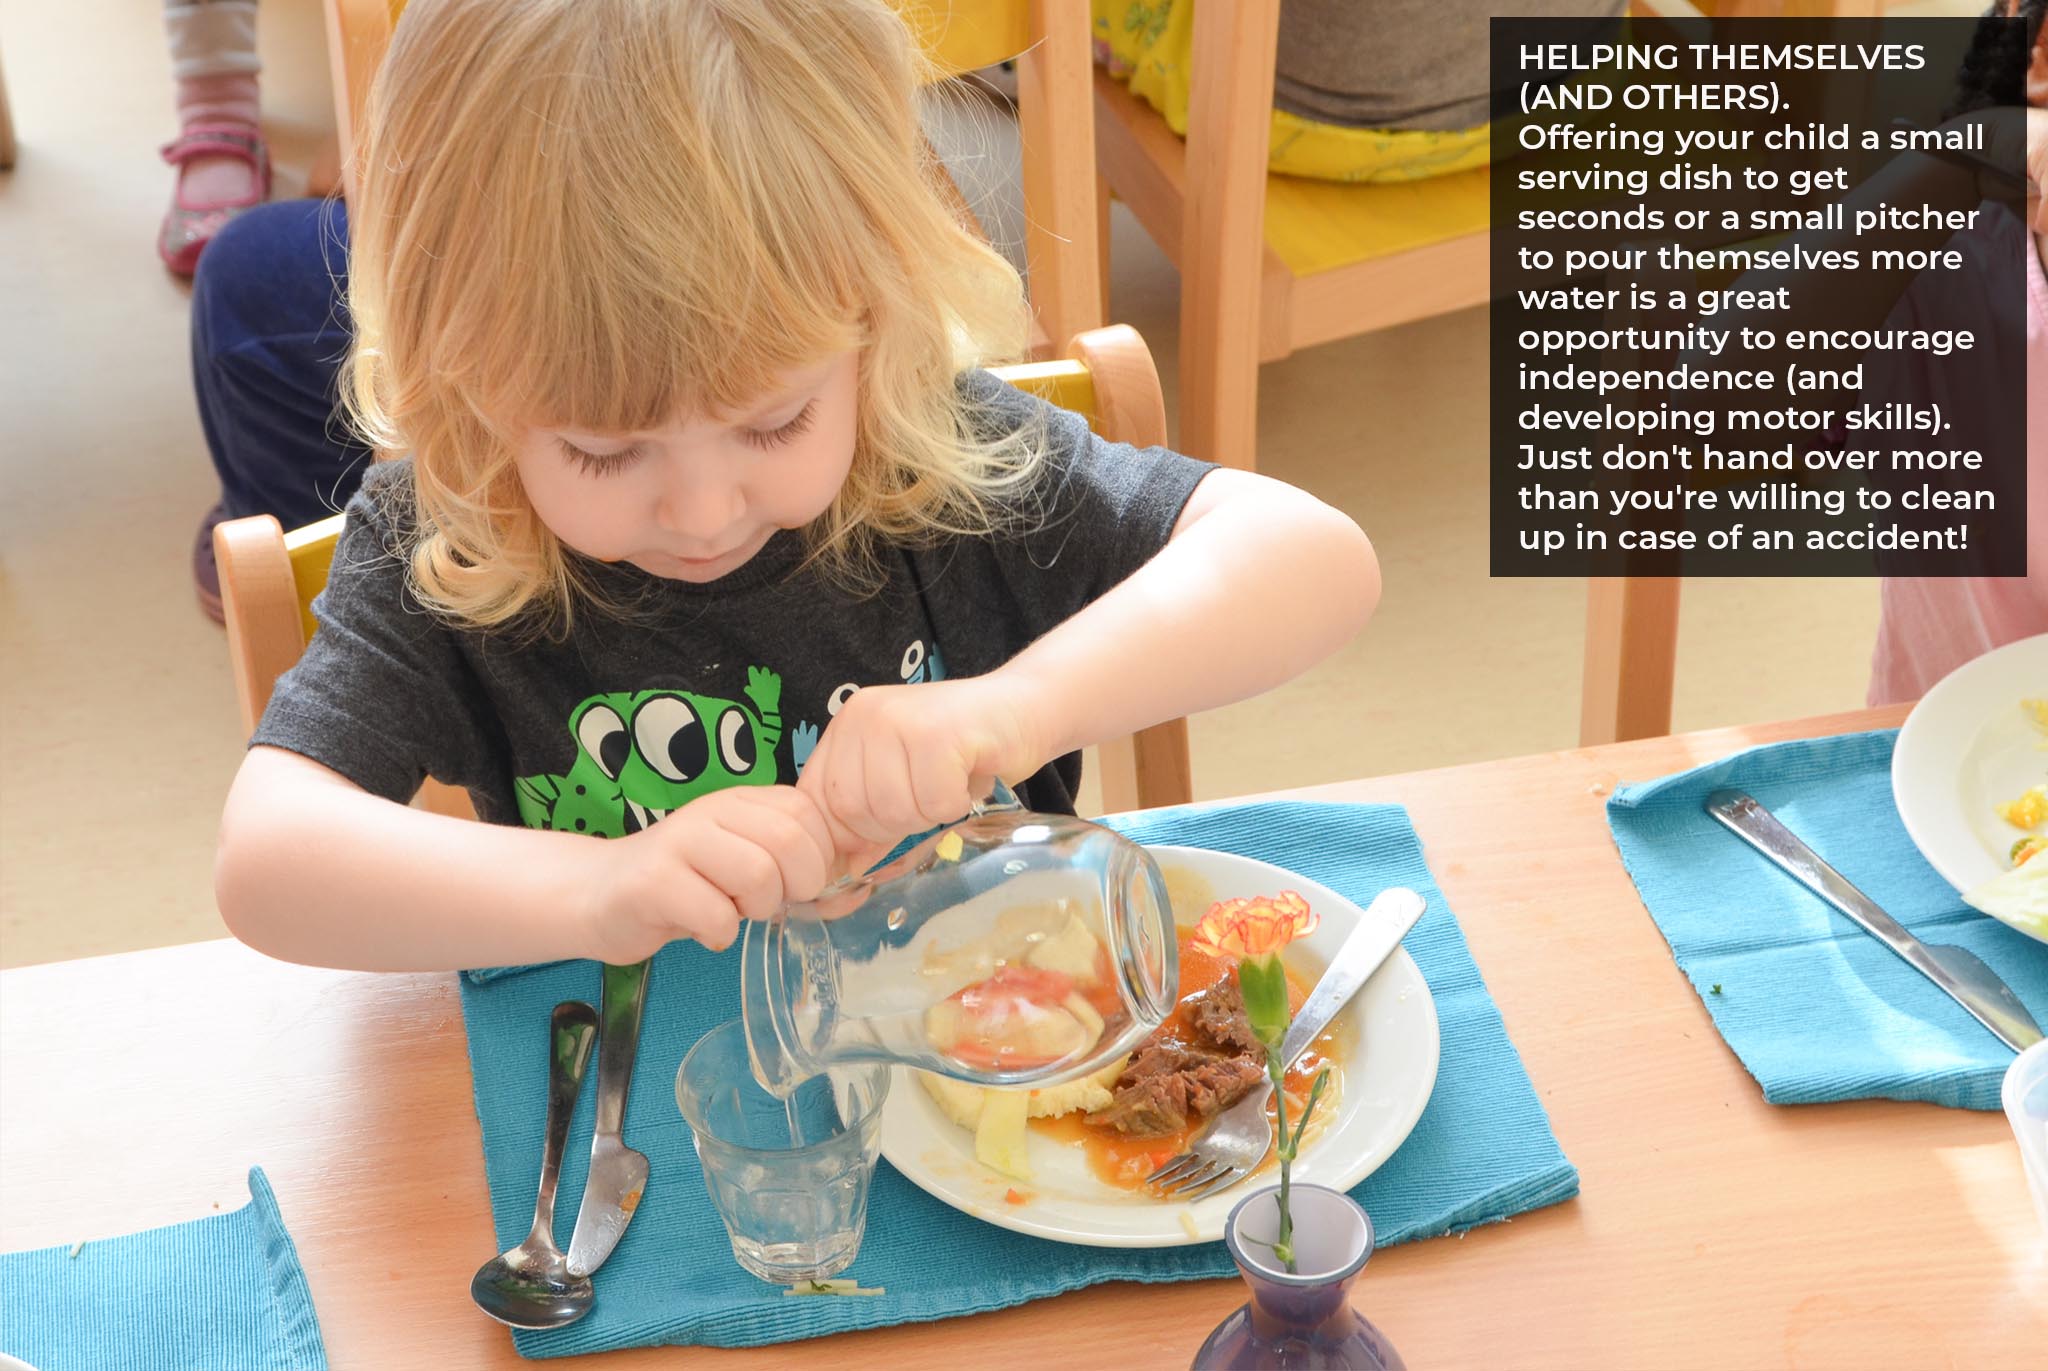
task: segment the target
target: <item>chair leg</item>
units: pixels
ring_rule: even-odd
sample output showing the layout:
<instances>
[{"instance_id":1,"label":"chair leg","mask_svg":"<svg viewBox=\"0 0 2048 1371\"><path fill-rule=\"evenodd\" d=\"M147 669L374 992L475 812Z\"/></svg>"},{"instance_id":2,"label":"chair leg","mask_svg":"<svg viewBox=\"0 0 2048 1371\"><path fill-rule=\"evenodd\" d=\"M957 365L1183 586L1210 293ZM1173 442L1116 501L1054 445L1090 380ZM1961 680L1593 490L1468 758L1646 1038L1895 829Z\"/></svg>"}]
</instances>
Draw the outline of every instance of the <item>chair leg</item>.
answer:
<instances>
[{"instance_id":1,"label":"chair leg","mask_svg":"<svg viewBox=\"0 0 2048 1371\"><path fill-rule=\"evenodd\" d=\"M1069 341L1064 354L1085 364L1093 384L1097 422L1104 437L1141 447L1165 444L1167 428L1159 378L1149 350L1140 335L1128 325L1115 325L1083 333ZM1186 720L1176 719L1103 744L1098 750L1099 774L1105 813L1186 803L1192 800L1191 764Z\"/></svg>"},{"instance_id":2,"label":"chair leg","mask_svg":"<svg viewBox=\"0 0 2048 1371\"><path fill-rule=\"evenodd\" d=\"M1255 466L1257 382L1261 332L1259 324L1264 264L1264 196L1278 30L1279 0L1242 0L1229 6L1205 5L1196 9L1182 237L1181 447L1192 455L1248 470Z\"/></svg>"},{"instance_id":3,"label":"chair leg","mask_svg":"<svg viewBox=\"0 0 2048 1371\"><path fill-rule=\"evenodd\" d=\"M1677 642L1680 579L1676 578L1589 578L1580 742L1582 747L1662 735L1670 732Z\"/></svg>"},{"instance_id":4,"label":"chair leg","mask_svg":"<svg viewBox=\"0 0 2048 1371\"><path fill-rule=\"evenodd\" d=\"M1189 748L1186 719L1175 719L1127 737L1104 743L1098 748L1099 778L1105 814L1190 803L1193 799Z\"/></svg>"},{"instance_id":5,"label":"chair leg","mask_svg":"<svg viewBox=\"0 0 2048 1371\"><path fill-rule=\"evenodd\" d=\"M0 74L0 170L10 169L15 165L17 150L16 138L3 74Z\"/></svg>"},{"instance_id":6,"label":"chair leg","mask_svg":"<svg viewBox=\"0 0 2048 1371\"><path fill-rule=\"evenodd\" d=\"M1087 0L1036 0L1032 7L1032 47L1018 58L1018 118L1021 143L1025 241L1032 305L1053 345L1102 323L1098 246L1092 242L1100 223L1096 194L1093 81Z\"/></svg>"},{"instance_id":7,"label":"chair leg","mask_svg":"<svg viewBox=\"0 0 2048 1371\"><path fill-rule=\"evenodd\" d=\"M477 815L466 791L429 778L423 784L413 801L414 807L445 816L473 820Z\"/></svg>"},{"instance_id":8,"label":"chair leg","mask_svg":"<svg viewBox=\"0 0 2048 1371\"><path fill-rule=\"evenodd\" d=\"M1107 178L1099 174L1096 178L1097 250L1100 320L1106 321L1114 317L1111 305L1111 244L1113 195Z\"/></svg>"},{"instance_id":9,"label":"chair leg","mask_svg":"<svg viewBox=\"0 0 2048 1371\"><path fill-rule=\"evenodd\" d=\"M306 190L309 196L324 198L340 193L343 187L341 146L337 135L324 140L308 171Z\"/></svg>"}]
</instances>

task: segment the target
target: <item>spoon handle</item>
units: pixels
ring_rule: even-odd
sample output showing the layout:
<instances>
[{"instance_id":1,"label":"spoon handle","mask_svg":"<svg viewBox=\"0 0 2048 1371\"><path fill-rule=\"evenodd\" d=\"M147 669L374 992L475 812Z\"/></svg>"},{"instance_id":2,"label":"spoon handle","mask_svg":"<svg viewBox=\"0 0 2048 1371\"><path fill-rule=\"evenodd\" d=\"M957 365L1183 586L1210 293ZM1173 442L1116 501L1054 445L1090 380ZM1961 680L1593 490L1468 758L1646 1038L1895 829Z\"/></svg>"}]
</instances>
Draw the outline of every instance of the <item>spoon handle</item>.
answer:
<instances>
[{"instance_id":1,"label":"spoon handle","mask_svg":"<svg viewBox=\"0 0 2048 1371\"><path fill-rule=\"evenodd\" d=\"M575 1108L597 1028L597 1014L588 1003L568 1000L557 1005L551 1015L549 1041L550 1058L543 1161L532 1231L553 1246L552 1227L558 1177Z\"/></svg>"}]
</instances>

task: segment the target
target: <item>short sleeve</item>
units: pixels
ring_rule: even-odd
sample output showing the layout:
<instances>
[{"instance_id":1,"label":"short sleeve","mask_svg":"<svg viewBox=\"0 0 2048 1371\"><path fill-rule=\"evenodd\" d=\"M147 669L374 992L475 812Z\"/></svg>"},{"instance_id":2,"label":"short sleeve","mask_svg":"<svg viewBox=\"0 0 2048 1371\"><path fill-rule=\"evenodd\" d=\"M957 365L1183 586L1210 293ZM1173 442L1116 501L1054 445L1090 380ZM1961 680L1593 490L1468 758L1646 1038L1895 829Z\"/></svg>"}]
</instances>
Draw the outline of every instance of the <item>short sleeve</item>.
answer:
<instances>
[{"instance_id":1,"label":"short sleeve","mask_svg":"<svg viewBox=\"0 0 2048 1371\"><path fill-rule=\"evenodd\" d=\"M280 678L251 742L301 754L337 772L370 793L405 803L428 775L452 785L475 787L491 773L492 727L483 716L484 697L458 643L459 631L426 609L408 589L401 510L410 507L409 461L375 468L349 506L327 585L312 605L319 626L300 662Z\"/></svg>"},{"instance_id":2,"label":"short sleeve","mask_svg":"<svg viewBox=\"0 0 2048 1371\"><path fill-rule=\"evenodd\" d=\"M1160 447L1138 448L1102 440L1079 416L1019 392L985 373L968 373L960 384L987 424L1044 424L1045 460L1035 482L1006 503L997 536L953 543L929 561L924 589L941 627L940 638L953 668L971 674L991 670L1127 578L1166 545L1194 488L1215 467Z\"/></svg>"}]
</instances>

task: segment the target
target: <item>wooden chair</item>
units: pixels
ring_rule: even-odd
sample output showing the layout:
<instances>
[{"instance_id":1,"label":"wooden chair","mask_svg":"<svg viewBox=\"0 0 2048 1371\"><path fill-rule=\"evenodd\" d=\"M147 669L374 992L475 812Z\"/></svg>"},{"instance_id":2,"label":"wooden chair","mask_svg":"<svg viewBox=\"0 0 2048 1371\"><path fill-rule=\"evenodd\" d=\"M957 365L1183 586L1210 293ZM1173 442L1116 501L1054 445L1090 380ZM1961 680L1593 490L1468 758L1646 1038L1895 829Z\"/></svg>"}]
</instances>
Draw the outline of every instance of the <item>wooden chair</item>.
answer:
<instances>
[{"instance_id":1,"label":"wooden chair","mask_svg":"<svg viewBox=\"0 0 2048 1371\"><path fill-rule=\"evenodd\" d=\"M1482 303L1489 299L1489 206L1486 168L1410 184L1351 186L1268 175L1267 164L1280 0L1209 1L1195 8L1191 107L1186 141L1120 80L1100 70L1095 77L1099 166L1109 191L1125 201L1182 273L1180 447L1189 453L1246 469L1255 466L1257 367L1304 347ZM1590 579L1581 732L1586 743L1667 732L1676 637L1677 583L1643 578ZM1638 0L1637 10L1667 18L1699 17L1687 0Z\"/></svg>"},{"instance_id":2,"label":"wooden chair","mask_svg":"<svg viewBox=\"0 0 2048 1371\"><path fill-rule=\"evenodd\" d=\"M1589 577L1582 677L1580 745L1587 746L1666 734L1671 731L1681 592L1679 577ZM1698 19L1702 17L1876 17L1892 0L1704 0L1698 7L1685 0L1631 0L1632 12L1669 19Z\"/></svg>"},{"instance_id":3,"label":"wooden chair","mask_svg":"<svg viewBox=\"0 0 2048 1371\"><path fill-rule=\"evenodd\" d=\"M1034 317L1033 356L1048 356L1050 341L1072 338L1106 322L1093 146L1095 138L1089 92L1092 66L1087 0L894 0L943 76L951 77L1017 58L1025 253ZM373 79L405 0L325 0L329 56L340 148L340 177L346 195L355 177L354 137ZM982 227L955 187L954 206L965 222Z\"/></svg>"},{"instance_id":4,"label":"wooden chair","mask_svg":"<svg viewBox=\"0 0 2048 1371\"><path fill-rule=\"evenodd\" d=\"M1348 185L1267 174L1280 0L1210 0L1195 7L1188 137L1183 142L1158 113L1105 71L1095 74L1098 167L1110 192L1122 199L1181 272L1179 447L1194 455L1248 470L1255 465L1257 368L1301 348L1479 304L1488 299L1488 186L1485 168L1426 181L1385 185Z\"/></svg>"},{"instance_id":5,"label":"wooden chair","mask_svg":"<svg viewBox=\"0 0 2048 1371\"><path fill-rule=\"evenodd\" d=\"M271 515L222 522L214 533L230 656L244 728L253 734L279 676L299 659L317 626L310 604L326 582L343 519L338 515L286 534ZM1167 427L1158 377L1143 339L1128 326L1113 326L1075 337L1061 361L1032 363L997 372L1014 385L1087 417L1094 431L1109 440L1143 446L1164 444ZM1106 812L1187 803L1192 795L1186 722L1176 719L1099 748L1101 791ZM468 817L473 815L466 793L429 779L417 802L434 811Z\"/></svg>"},{"instance_id":6,"label":"wooden chair","mask_svg":"<svg viewBox=\"0 0 2048 1371\"><path fill-rule=\"evenodd\" d=\"M1350 185L1267 173L1281 0L1208 0L1195 7L1188 137L1178 138L1160 114L1105 70L1095 73L1097 158L1104 181L1103 214L1110 194L1122 199L1181 273L1179 447L1193 455L1249 470L1255 465L1258 367L1307 347L1481 304L1490 299L1488 168L1408 183ZM1637 13L1697 18L1702 12L1686 0L1634 0ZM1783 13L1788 7L1832 5L1837 0L1722 0L1747 12Z\"/></svg>"}]
</instances>

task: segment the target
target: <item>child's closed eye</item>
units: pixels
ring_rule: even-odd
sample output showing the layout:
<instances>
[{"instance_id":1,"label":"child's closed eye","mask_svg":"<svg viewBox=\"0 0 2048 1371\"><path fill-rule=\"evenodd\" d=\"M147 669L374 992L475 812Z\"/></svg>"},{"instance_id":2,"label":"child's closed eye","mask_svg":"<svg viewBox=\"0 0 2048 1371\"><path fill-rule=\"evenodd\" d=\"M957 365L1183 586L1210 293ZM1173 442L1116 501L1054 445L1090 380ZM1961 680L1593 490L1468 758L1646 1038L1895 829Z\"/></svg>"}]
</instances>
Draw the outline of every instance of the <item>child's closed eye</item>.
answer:
<instances>
[{"instance_id":1,"label":"child's closed eye","mask_svg":"<svg viewBox=\"0 0 2048 1371\"><path fill-rule=\"evenodd\" d=\"M769 430L743 429L742 438L750 445L764 450L788 444L809 430L814 420L817 403L814 399L805 405L791 420L776 428Z\"/></svg>"},{"instance_id":2,"label":"child's closed eye","mask_svg":"<svg viewBox=\"0 0 2048 1371\"><path fill-rule=\"evenodd\" d=\"M559 436L556 441L566 457L577 465L584 474L599 476L613 474L634 462L642 454L639 445L635 444L614 453L592 453Z\"/></svg>"},{"instance_id":3,"label":"child's closed eye","mask_svg":"<svg viewBox=\"0 0 2048 1371\"><path fill-rule=\"evenodd\" d=\"M643 455L642 444L635 443L615 452L605 453L592 452L563 437L557 436L556 441L560 451L584 474L598 476L614 474L635 462ZM817 402L813 400L788 421L777 427L765 430L743 428L738 431L741 440L758 449L767 450L789 444L810 430L815 420Z\"/></svg>"}]
</instances>

